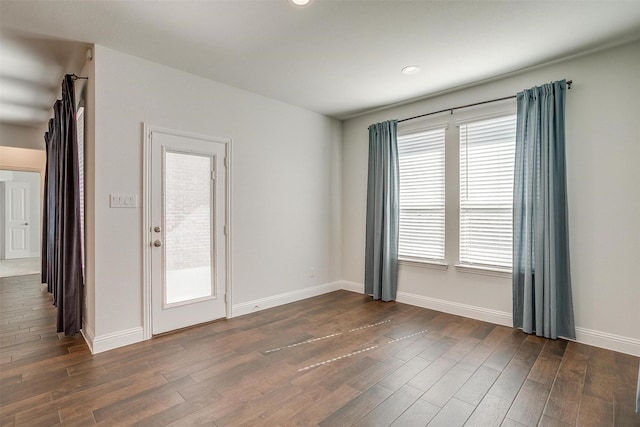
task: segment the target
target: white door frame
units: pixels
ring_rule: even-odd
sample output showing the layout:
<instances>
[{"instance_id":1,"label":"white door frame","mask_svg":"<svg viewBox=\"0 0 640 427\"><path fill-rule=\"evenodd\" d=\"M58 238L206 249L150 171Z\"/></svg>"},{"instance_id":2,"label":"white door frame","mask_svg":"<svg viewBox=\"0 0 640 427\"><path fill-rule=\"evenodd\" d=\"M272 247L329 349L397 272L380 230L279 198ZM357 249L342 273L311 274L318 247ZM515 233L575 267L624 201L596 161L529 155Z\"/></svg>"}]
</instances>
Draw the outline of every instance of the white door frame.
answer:
<instances>
[{"instance_id":1,"label":"white door frame","mask_svg":"<svg viewBox=\"0 0 640 427\"><path fill-rule=\"evenodd\" d=\"M225 297L226 318L232 318L232 241L231 190L232 140L228 138L221 138L213 137L154 126L144 123L143 168L143 193L142 198L143 220L142 234L143 254L143 339L150 339L152 335L152 304L151 300L152 280L151 269L152 247L149 235L152 226L151 215L151 188L152 182L151 173L152 169L151 142L152 133L164 134L183 137L224 144L225 148L226 162L225 172L226 176L225 200L226 208L225 212L226 218L226 237L225 242L226 258L225 267L226 271L225 278Z\"/></svg>"}]
</instances>

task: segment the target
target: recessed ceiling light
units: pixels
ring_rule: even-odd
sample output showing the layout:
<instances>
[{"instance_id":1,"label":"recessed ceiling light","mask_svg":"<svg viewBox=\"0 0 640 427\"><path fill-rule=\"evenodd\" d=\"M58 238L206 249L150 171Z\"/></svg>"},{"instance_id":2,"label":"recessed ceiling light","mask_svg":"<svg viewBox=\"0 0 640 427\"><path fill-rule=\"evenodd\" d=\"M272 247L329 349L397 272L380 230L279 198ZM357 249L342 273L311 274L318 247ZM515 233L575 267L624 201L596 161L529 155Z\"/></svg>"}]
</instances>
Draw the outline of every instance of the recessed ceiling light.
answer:
<instances>
[{"instance_id":1,"label":"recessed ceiling light","mask_svg":"<svg viewBox=\"0 0 640 427\"><path fill-rule=\"evenodd\" d=\"M311 1L312 0L289 0L291 3L297 6L304 6L308 5Z\"/></svg>"},{"instance_id":2,"label":"recessed ceiling light","mask_svg":"<svg viewBox=\"0 0 640 427\"><path fill-rule=\"evenodd\" d=\"M406 66L400 71L404 74L411 75L409 74L414 74L418 73L421 69L419 66L415 65L408 65L410 66Z\"/></svg>"}]
</instances>

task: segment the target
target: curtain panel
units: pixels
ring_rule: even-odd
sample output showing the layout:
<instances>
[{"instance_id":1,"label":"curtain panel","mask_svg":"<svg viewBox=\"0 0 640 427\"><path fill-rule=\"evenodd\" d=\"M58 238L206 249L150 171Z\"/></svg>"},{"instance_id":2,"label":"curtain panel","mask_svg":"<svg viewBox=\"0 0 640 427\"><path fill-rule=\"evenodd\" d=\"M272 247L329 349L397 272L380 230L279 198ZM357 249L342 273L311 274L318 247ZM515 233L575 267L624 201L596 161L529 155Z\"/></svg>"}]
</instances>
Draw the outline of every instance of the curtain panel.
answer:
<instances>
[{"instance_id":1,"label":"curtain panel","mask_svg":"<svg viewBox=\"0 0 640 427\"><path fill-rule=\"evenodd\" d=\"M52 293L50 277L52 277L51 271L52 265L47 261L53 257L50 252L51 248L48 242L53 240L49 235L51 231L49 224L53 222L49 219L51 214L49 211L49 201L53 199L53 195L48 194L53 187L49 184L48 176L52 176L52 150L53 144L52 140L55 132L54 127L54 121L53 118L49 120L48 129L44 136L45 144L46 159L43 196L42 213L43 217L42 224L41 264L41 283L46 283L48 286L48 292Z\"/></svg>"},{"instance_id":2,"label":"curtain panel","mask_svg":"<svg viewBox=\"0 0 640 427\"><path fill-rule=\"evenodd\" d=\"M397 120L374 124L369 127L369 153L366 222L365 273L365 293L383 301L392 301L396 299L397 287L398 262L399 214L399 173L397 143Z\"/></svg>"},{"instance_id":3,"label":"curtain panel","mask_svg":"<svg viewBox=\"0 0 640 427\"><path fill-rule=\"evenodd\" d=\"M514 187L513 226L513 317L514 327L522 328L524 332L555 339L560 336L575 340L575 329L571 288L565 158L565 104L566 84L564 80L523 91L517 94L517 124Z\"/></svg>"},{"instance_id":4,"label":"curtain panel","mask_svg":"<svg viewBox=\"0 0 640 427\"><path fill-rule=\"evenodd\" d=\"M50 120L48 130L45 134L47 161L46 159L43 219L42 280L47 283L48 291L52 293L54 306L57 306L57 331L70 335L78 334L82 326L82 307L83 281L81 250L79 180L77 137L75 104L74 81L71 75L66 75L62 84L62 99L57 101L54 106L54 117Z\"/></svg>"}]
</instances>

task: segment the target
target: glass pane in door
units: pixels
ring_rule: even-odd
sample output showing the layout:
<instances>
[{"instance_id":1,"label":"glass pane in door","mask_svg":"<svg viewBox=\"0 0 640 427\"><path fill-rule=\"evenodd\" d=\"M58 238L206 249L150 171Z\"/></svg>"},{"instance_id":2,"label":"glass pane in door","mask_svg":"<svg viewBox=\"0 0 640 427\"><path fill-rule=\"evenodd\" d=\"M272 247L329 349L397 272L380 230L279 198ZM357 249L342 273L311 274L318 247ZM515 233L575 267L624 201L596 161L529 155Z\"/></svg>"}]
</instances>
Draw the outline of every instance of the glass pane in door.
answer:
<instances>
[{"instance_id":1,"label":"glass pane in door","mask_svg":"<svg viewBox=\"0 0 640 427\"><path fill-rule=\"evenodd\" d=\"M165 306L173 304L214 297L212 251L213 242L212 235L213 213L212 205L213 187L212 172L212 156L166 151L165 155L164 182L165 272Z\"/></svg>"}]
</instances>

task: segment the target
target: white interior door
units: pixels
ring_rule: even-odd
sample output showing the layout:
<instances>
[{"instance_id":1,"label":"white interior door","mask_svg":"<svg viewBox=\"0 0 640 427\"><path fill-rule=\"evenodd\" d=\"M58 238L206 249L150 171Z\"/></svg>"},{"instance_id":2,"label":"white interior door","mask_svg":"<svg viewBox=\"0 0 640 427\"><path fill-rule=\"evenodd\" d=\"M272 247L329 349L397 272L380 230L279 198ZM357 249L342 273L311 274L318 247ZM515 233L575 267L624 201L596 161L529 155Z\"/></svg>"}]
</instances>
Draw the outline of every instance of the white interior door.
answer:
<instances>
[{"instance_id":1,"label":"white interior door","mask_svg":"<svg viewBox=\"0 0 640 427\"><path fill-rule=\"evenodd\" d=\"M25 258L30 256L30 237L31 227L29 222L30 216L30 184L25 182L14 182L6 181L5 186L5 259Z\"/></svg>"},{"instance_id":2,"label":"white interior door","mask_svg":"<svg viewBox=\"0 0 640 427\"><path fill-rule=\"evenodd\" d=\"M151 131L151 224L148 236L152 250L151 261L151 273L152 333L157 334L221 318L226 316L225 292L226 288L226 197L225 144L186 136Z\"/></svg>"}]
</instances>

